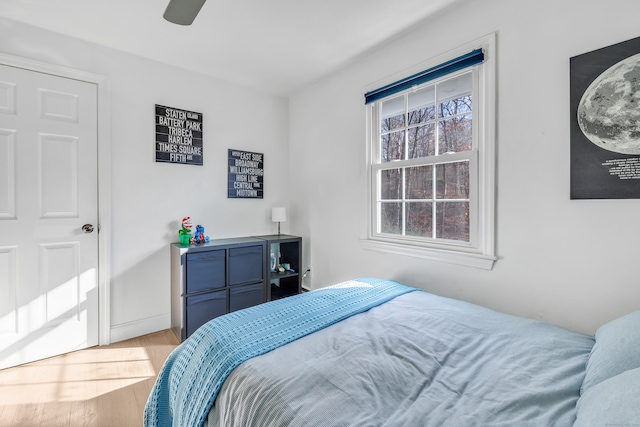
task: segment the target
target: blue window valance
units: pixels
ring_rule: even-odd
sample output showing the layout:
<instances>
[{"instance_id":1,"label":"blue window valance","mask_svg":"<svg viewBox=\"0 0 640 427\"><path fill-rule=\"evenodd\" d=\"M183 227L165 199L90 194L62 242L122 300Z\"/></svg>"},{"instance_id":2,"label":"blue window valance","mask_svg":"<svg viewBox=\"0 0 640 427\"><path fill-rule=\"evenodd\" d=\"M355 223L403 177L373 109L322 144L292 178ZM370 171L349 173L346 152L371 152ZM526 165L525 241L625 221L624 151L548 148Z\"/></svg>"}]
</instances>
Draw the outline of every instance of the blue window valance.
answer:
<instances>
[{"instance_id":1,"label":"blue window valance","mask_svg":"<svg viewBox=\"0 0 640 427\"><path fill-rule=\"evenodd\" d=\"M484 60L484 54L482 49L476 49L476 50L443 63L395 82L369 92L365 93L365 104L368 104L423 83L472 66L482 63Z\"/></svg>"}]
</instances>

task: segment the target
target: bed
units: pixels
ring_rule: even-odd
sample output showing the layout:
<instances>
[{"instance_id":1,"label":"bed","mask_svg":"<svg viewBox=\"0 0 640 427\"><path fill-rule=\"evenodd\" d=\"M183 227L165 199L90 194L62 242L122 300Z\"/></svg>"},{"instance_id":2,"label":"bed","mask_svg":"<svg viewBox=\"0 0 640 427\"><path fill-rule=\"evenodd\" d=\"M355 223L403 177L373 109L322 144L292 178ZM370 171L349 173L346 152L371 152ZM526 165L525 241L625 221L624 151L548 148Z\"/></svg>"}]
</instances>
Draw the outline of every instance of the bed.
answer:
<instances>
[{"instance_id":1,"label":"bed","mask_svg":"<svg viewBox=\"0 0 640 427\"><path fill-rule=\"evenodd\" d=\"M603 325L592 337L543 322L507 315L472 304L435 295L391 281L373 278L362 278L221 316L203 326L168 357L145 406L145 426L306 426L576 426L640 426L640 310Z\"/></svg>"}]
</instances>

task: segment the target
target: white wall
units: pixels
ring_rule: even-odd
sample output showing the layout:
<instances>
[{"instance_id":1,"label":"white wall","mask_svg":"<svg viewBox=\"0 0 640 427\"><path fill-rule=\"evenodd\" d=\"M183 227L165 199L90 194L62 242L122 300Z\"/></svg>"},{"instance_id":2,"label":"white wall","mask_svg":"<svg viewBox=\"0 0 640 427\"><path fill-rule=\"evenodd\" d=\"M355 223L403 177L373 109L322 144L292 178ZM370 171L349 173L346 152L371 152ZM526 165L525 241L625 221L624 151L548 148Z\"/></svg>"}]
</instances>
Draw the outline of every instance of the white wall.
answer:
<instances>
[{"instance_id":1,"label":"white wall","mask_svg":"<svg viewBox=\"0 0 640 427\"><path fill-rule=\"evenodd\" d=\"M204 224L206 234L214 238L275 233L276 227L270 220L271 206L287 205L288 131L288 99L264 94L172 67L10 21L0 19L0 52L103 75L108 79L110 99L111 171L111 322L112 340L116 341L168 328L170 308L169 291L170 281L169 244L176 241L181 219L189 214L195 224ZM154 163L155 140L154 109L155 103L203 113L204 124L204 166ZM265 196L263 200L227 199L227 152L229 148L265 153ZM283 232L288 231L289 223L282 223Z\"/></svg>"},{"instance_id":2,"label":"white wall","mask_svg":"<svg viewBox=\"0 0 640 427\"><path fill-rule=\"evenodd\" d=\"M588 333L607 320L640 308L639 264L636 243L640 238L640 200L591 200L573 201L569 199L569 58L639 36L637 18L640 14L640 2L625 0L539 0L478 0L463 2L363 56L337 72L290 98L291 176L295 176L292 211L309 221L295 225L293 231L306 237L305 255L312 268L312 287L321 287L358 276L375 276L393 279L442 295L456 297L510 313L543 320ZM500 257L492 272L366 250L361 247L366 192L364 87L492 32L497 33L497 253Z\"/></svg>"},{"instance_id":3,"label":"white wall","mask_svg":"<svg viewBox=\"0 0 640 427\"><path fill-rule=\"evenodd\" d=\"M180 218L189 214L212 238L269 233L276 229L269 219L270 207L290 203L289 219L282 230L304 236L304 256L313 267L312 286L317 287L364 275L390 278L443 295L457 297L507 312L549 321L586 332L593 332L600 323L640 307L640 290L636 278L640 269L634 244L640 237L638 200L569 200L569 57L639 36L637 21L640 3L628 0L539 0L464 0L455 7L358 58L339 71L292 97L289 101L0 18L0 52L105 75L110 85L110 105L112 218L111 319L114 341L169 327L169 243L175 240ZM364 250L359 241L363 227L366 177L363 87L494 31L497 35L498 95L497 251L500 258L491 272ZM154 163L153 106L157 103L200 112L204 114L204 167ZM265 200L226 199L226 159L228 147L265 153ZM251 120L243 112L251 107Z\"/></svg>"}]
</instances>

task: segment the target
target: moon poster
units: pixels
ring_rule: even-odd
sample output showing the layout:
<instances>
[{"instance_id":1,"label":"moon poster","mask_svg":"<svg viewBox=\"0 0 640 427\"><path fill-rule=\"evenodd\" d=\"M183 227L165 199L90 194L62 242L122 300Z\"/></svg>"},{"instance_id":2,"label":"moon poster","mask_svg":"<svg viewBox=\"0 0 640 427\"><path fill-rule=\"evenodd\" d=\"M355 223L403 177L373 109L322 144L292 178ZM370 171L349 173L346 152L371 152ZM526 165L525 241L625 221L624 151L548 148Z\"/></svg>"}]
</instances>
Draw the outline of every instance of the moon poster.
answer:
<instances>
[{"instance_id":1,"label":"moon poster","mask_svg":"<svg viewBox=\"0 0 640 427\"><path fill-rule=\"evenodd\" d=\"M571 117L570 154L570 199L617 199L640 198L640 37L570 58L570 111Z\"/></svg>"}]
</instances>

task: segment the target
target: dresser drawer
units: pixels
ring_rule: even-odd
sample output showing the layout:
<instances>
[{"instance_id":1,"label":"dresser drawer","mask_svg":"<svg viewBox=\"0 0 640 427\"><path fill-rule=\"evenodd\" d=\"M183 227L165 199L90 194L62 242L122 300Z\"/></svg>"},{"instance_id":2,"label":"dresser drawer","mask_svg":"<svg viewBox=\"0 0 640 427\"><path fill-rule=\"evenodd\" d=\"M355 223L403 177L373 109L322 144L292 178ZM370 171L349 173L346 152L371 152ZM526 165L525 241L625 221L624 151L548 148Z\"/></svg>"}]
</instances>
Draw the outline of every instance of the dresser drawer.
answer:
<instances>
[{"instance_id":1,"label":"dresser drawer","mask_svg":"<svg viewBox=\"0 0 640 427\"><path fill-rule=\"evenodd\" d=\"M264 266L265 258L263 245L257 245L238 248L233 248L229 249L229 286L259 281L263 281L264 271Z\"/></svg>"},{"instance_id":2,"label":"dresser drawer","mask_svg":"<svg viewBox=\"0 0 640 427\"><path fill-rule=\"evenodd\" d=\"M226 314L227 310L227 289L215 291L203 294L192 296L186 298L186 336L189 336L201 326L213 318Z\"/></svg>"},{"instance_id":3,"label":"dresser drawer","mask_svg":"<svg viewBox=\"0 0 640 427\"><path fill-rule=\"evenodd\" d=\"M265 302L265 290L263 282L256 284L239 286L235 286L229 289L229 306L230 312L246 308Z\"/></svg>"},{"instance_id":4,"label":"dresser drawer","mask_svg":"<svg viewBox=\"0 0 640 427\"><path fill-rule=\"evenodd\" d=\"M188 253L186 256L186 293L189 294L225 287L226 262L225 259L225 249L217 250Z\"/></svg>"}]
</instances>

